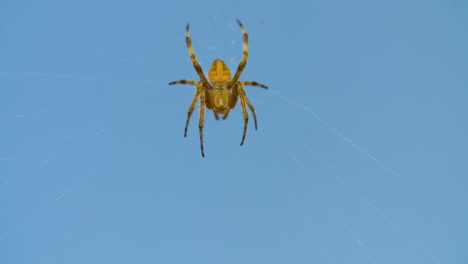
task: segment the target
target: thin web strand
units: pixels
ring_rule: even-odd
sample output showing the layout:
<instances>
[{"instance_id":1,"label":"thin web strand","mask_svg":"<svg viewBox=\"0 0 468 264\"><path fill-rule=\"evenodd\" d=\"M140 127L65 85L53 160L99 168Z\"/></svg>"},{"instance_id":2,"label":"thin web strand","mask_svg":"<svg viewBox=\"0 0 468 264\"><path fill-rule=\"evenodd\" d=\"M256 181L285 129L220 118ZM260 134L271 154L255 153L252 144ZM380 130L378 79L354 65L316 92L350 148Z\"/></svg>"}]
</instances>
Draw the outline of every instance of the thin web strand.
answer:
<instances>
[{"instance_id":1,"label":"thin web strand","mask_svg":"<svg viewBox=\"0 0 468 264\"><path fill-rule=\"evenodd\" d=\"M405 177L399 174L378 159L358 145L345 136L315 113L305 106L294 100L290 98L284 96L275 91L272 91L273 94L286 101L302 109L311 115L326 127L339 137L348 143L353 147L362 153L375 162L390 173L412 187L432 200L440 204L444 204L443 203L414 183L409 180Z\"/></svg>"},{"instance_id":2,"label":"thin web strand","mask_svg":"<svg viewBox=\"0 0 468 264\"><path fill-rule=\"evenodd\" d=\"M301 169L304 174L308 176L307 178L311 180L312 183L324 198L330 207L333 211L335 215L342 223L355 240L358 245L372 262L376 264L377 263L373 257L357 235L338 210L320 186L315 180L313 176L308 172L304 166L298 159L294 153L280 140L280 142L284 149L286 149L292 158L298 165Z\"/></svg>"}]
</instances>

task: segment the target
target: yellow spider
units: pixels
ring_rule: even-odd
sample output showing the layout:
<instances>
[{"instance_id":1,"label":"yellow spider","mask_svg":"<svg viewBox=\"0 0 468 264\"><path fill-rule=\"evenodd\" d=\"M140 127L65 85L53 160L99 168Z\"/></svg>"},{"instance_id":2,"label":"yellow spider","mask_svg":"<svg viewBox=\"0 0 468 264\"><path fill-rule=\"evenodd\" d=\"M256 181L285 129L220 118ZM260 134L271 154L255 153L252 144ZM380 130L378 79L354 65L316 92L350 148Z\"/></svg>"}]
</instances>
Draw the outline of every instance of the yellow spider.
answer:
<instances>
[{"instance_id":1,"label":"yellow spider","mask_svg":"<svg viewBox=\"0 0 468 264\"><path fill-rule=\"evenodd\" d=\"M254 118L255 128L257 131L257 123L255 111L253 106L246 95L243 85L258 86L267 89L267 86L261 84L253 81L238 81L239 78L247 62L248 54L248 36L246 30L240 21L237 21L243 33L243 55L236 72L231 80L231 73L228 67L224 61L220 59L216 59L212 64L208 73L209 82L205 77L202 69L195 55L190 38L189 27L188 23L186 27L186 42L193 65L200 78L200 81L190 80L181 80L169 83L169 85L178 84L187 84L196 85L196 92L188 111L184 135L186 138L189 121L199 97L200 99L200 105L199 128L201 153L204 158L203 135L204 111L206 107L213 110L215 118L219 119L219 114L223 114L223 119L227 118L230 110L235 107L238 97L239 97L244 119L244 127L242 139L240 145L242 146L244 142L246 134L249 116L246 107L246 103L251 111Z\"/></svg>"}]
</instances>

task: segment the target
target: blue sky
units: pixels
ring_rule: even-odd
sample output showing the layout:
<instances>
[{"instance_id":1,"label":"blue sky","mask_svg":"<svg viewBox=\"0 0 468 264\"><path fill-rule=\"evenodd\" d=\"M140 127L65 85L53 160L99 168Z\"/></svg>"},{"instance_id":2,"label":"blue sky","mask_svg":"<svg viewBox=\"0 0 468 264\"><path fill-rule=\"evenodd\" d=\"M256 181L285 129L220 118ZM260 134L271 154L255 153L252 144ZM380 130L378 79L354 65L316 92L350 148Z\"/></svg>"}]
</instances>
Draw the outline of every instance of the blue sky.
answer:
<instances>
[{"instance_id":1,"label":"blue sky","mask_svg":"<svg viewBox=\"0 0 468 264\"><path fill-rule=\"evenodd\" d=\"M253 1L3 1L0 5L0 240L0 263L356 263L467 263L468 226L467 106L468 94L468 4L464 1L334 1L261 2ZM235 21L240 18L249 33L249 61L240 79L264 83L270 90L246 86L246 92L255 107L259 125L256 132L251 121L244 146L240 147L243 121L239 105L232 110L228 119L217 121L209 111L205 116L205 159L200 156L197 124L198 106L185 139L183 135L186 114L196 88L189 85L167 86L172 80L197 79L185 45L185 24L190 23L194 49L205 72L213 60L222 57L233 71L242 56L242 33Z\"/></svg>"}]
</instances>

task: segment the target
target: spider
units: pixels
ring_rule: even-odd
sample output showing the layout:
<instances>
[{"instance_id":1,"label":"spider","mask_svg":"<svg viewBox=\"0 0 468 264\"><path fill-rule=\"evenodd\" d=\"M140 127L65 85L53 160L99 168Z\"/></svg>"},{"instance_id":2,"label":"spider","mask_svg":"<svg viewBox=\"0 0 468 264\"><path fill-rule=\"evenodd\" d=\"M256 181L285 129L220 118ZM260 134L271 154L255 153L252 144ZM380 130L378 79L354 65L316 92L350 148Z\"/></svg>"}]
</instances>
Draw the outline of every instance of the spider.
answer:
<instances>
[{"instance_id":1,"label":"spider","mask_svg":"<svg viewBox=\"0 0 468 264\"><path fill-rule=\"evenodd\" d=\"M219 114L223 114L222 118L225 119L228 117L230 110L234 108L239 97L244 120L244 126L242 139L240 145L243 145L245 138L249 119L248 112L246 108L246 104L250 109L254 119L255 128L257 131L257 121L255 112L253 106L246 95L243 85L257 86L267 89L268 87L257 82L251 81L238 81L239 78L247 62L248 56L248 35L246 30L241 22L238 19L237 21L243 33L243 56L232 79L231 71L223 60L219 59L214 60L208 72L208 81L204 74L193 49L189 31L189 23L186 27L186 42L189 52L191 60L196 71L200 78L200 81L190 80L182 80L171 82L168 85L181 84L185 84L196 85L196 91L188 112L185 128L184 137L186 137L190 119L198 100L200 97L200 106L199 127L201 154L204 158L203 135L203 130L205 106L209 109L213 111L215 118L219 120Z\"/></svg>"}]
</instances>

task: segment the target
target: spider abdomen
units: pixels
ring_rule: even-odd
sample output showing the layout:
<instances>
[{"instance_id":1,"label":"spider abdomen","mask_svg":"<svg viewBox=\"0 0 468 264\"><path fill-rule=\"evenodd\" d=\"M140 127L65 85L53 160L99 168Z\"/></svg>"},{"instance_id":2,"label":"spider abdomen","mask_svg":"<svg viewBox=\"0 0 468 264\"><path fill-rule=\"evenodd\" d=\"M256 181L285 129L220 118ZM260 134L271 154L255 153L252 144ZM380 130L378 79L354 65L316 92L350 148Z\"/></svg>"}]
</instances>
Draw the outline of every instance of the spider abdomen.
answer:
<instances>
[{"instance_id":1,"label":"spider abdomen","mask_svg":"<svg viewBox=\"0 0 468 264\"><path fill-rule=\"evenodd\" d=\"M227 82L227 81L231 80L231 73L228 67L224 61L220 59L216 59L212 64L209 70L208 75L209 80L214 84L219 83Z\"/></svg>"}]
</instances>

